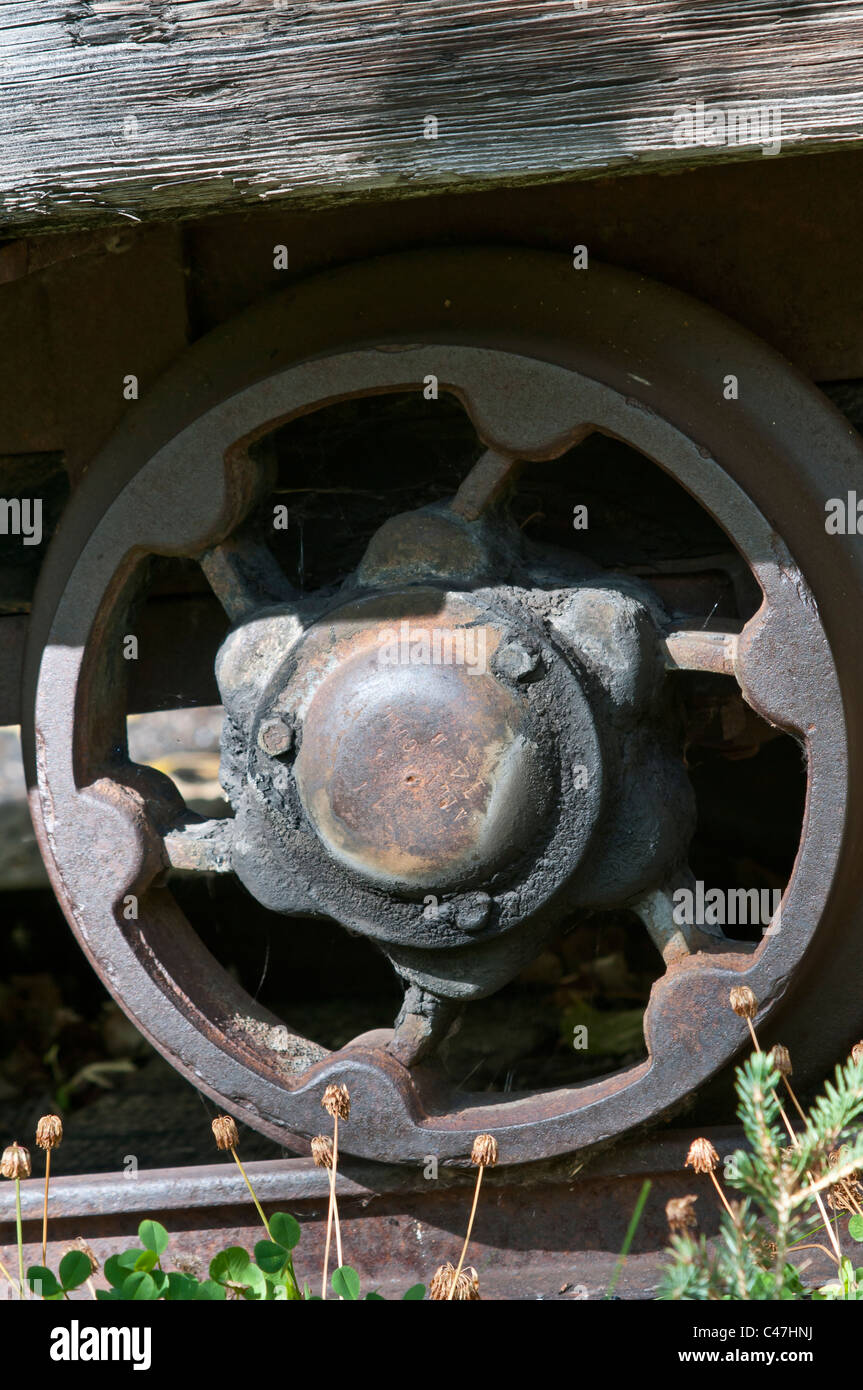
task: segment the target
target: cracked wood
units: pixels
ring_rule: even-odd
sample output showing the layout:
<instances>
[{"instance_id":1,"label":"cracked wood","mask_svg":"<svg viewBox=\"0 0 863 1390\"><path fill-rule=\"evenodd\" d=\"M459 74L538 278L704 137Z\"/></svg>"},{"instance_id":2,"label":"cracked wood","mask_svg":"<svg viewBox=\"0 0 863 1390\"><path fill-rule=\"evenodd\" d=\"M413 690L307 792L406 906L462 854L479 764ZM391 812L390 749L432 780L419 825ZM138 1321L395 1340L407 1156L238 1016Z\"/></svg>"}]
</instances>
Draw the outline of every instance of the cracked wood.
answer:
<instances>
[{"instance_id":1,"label":"cracked wood","mask_svg":"<svg viewBox=\"0 0 863 1390\"><path fill-rule=\"evenodd\" d=\"M479 5L471 0L282 3L278 0L4 0L0 5L0 225L6 234L109 220L190 215L284 200L308 206L372 195L396 196L688 165L732 158L763 158L759 147L677 146L672 112L682 104L782 101L782 153L863 143L863 97L859 81L863 10L858 0L750 0L743 5L725 0L623 0ZM424 139L428 116L437 120L437 139Z\"/></svg>"}]
</instances>

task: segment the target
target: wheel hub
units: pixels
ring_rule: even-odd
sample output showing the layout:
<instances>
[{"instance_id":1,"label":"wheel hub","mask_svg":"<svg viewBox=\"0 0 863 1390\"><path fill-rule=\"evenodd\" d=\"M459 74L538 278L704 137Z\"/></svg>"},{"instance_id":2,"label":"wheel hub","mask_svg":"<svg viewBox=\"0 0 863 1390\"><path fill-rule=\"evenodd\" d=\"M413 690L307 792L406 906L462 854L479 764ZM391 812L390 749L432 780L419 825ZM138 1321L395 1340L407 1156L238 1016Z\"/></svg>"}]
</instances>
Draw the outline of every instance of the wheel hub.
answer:
<instances>
[{"instance_id":1,"label":"wheel hub","mask_svg":"<svg viewBox=\"0 0 863 1390\"><path fill-rule=\"evenodd\" d=\"M299 884L310 906L379 941L416 997L392 1044L403 1060L414 1060L438 1040L451 1020L451 1003L488 994L512 977L575 906L598 907L636 897L681 860L694 823L692 795L679 758L679 735L662 678L662 642L655 612L634 585L561 576L538 587L522 554L517 530L502 545L502 521L472 557L478 571L486 575L506 552L515 581L470 590L404 585L404 535L427 529L429 511L397 517L378 532L341 600L326 606L310 600L297 626L286 632L280 608L229 634L216 663L227 715L223 780L242 828L232 855L235 870L258 900L287 914L295 910ZM465 583L461 520L443 506L432 517L439 579L450 563ZM668 960L695 947L677 932L656 937ZM260 655L275 651L286 644L275 669ZM368 575L374 555L374 590L362 582Z\"/></svg>"},{"instance_id":2,"label":"wheel hub","mask_svg":"<svg viewBox=\"0 0 863 1390\"><path fill-rule=\"evenodd\" d=\"M294 768L301 802L323 845L336 858L381 887L396 891L419 889L432 893L484 882L509 861L522 857L540 828L551 795L542 777L541 731L533 729L529 703L492 673L489 663L501 640L501 631L479 621L470 626L470 608L454 598L427 622L401 618L396 627L371 625L360 632L351 652L323 676L302 713L302 739ZM286 694L289 700L297 684L292 681Z\"/></svg>"}]
</instances>

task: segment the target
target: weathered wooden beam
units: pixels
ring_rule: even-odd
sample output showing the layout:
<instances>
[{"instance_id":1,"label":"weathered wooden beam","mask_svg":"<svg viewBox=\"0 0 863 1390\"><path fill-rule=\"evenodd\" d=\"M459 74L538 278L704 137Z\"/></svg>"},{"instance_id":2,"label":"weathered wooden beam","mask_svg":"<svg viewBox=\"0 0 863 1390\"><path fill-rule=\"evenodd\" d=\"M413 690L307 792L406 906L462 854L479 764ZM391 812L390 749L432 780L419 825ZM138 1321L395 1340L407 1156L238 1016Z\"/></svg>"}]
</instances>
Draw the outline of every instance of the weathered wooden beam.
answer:
<instances>
[{"instance_id":1,"label":"weathered wooden beam","mask_svg":"<svg viewBox=\"0 0 863 1390\"><path fill-rule=\"evenodd\" d=\"M473 0L131 0L0 0L0 229L9 232L211 211L286 198L312 207L335 199L394 196L653 168L672 169L708 161L764 157L762 147L778 143L782 153L863 143L863 93L860 82L863 0L560 0L549 3L477 3ZM727 124L753 103L760 108L761 127Z\"/></svg>"}]
</instances>

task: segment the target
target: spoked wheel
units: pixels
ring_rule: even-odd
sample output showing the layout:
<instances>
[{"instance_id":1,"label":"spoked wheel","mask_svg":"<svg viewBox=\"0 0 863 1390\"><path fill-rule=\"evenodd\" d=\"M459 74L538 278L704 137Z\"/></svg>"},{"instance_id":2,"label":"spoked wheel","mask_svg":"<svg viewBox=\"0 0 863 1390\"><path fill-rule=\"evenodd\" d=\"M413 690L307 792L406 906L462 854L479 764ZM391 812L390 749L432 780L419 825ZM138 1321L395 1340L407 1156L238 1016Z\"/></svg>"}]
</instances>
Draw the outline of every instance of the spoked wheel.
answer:
<instances>
[{"instance_id":1,"label":"spoked wheel","mask_svg":"<svg viewBox=\"0 0 863 1390\"><path fill-rule=\"evenodd\" d=\"M32 724L26 735L36 829L58 899L93 965L137 1026L187 1078L255 1128L276 1138L317 1133L324 1084L348 1083L355 1103L343 1143L354 1154L388 1160L463 1159L477 1130L494 1132L506 1163L551 1156L619 1134L675 1107L741 1049L746 1027L726 1005L732 984L750 984L766 1017L799 982L821 1003L859 960L859 796L854 785L863 717L863 663L848 617L863 600L863 565L855 539L826 535L823 506L863 477L861 442L817 392L763 345L692 301L631 275L600 267L577 273L545 254L473 250L386 258L304 283L201 342L128 421L79 488L44 567L33 616L27 678ZM309 595L295 592L249 523L271 486L259 441L278 426L334 402L429 385L460 400L485 451L450 499L387 519L343 583ZM644 1015L647 1061L594 1082L530 1094L463 1094L442 1084L433 1056L463 1006L502 987L540 952L566 915L617 907L635 910L666 962ZM657 463L710 512L748 564L763 597L753 617L718 631L707 612L675 626L649 586L576 556L527 544L507 505L516 474L563 455L592 432L613 436ZM704 922L677 920L695 814L673 689L678 669L732 674L748 704L768 723L792 734L806 754L807 794L803 836L779 914L757 944ZM168 867L234 874L273 913L327 917L377 942L404 982L404 1004L393 1026L331 1054L253 1001L203 947L165 884ZM222 779L234 816L214 823L192 816L170 780L127 756L125 646L151 555L195 558L233 624L214 661L224 713ZM822 1050L848 1042L848 1011L818 1020ZM733 372L740 398L725 400L722 383Z\"/></svg>"}]
</instances>

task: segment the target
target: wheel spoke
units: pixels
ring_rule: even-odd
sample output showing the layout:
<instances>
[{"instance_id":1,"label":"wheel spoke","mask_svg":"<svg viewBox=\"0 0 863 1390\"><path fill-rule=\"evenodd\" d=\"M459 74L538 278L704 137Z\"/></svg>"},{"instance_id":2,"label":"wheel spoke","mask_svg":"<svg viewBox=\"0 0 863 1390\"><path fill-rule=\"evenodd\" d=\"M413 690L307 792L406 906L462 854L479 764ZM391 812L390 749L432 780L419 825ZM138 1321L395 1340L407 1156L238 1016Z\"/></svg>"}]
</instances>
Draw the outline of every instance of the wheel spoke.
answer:
<instances>
[{"instance_id":1,"label":"wheel spoke","mask_svg":"<svg viewBox=\"0 0 863 1390\"><path fill-rule=\"evenodd\" d=\"M230 818L214 819L193 818L192 813L188 813L184 823L169 831L164 838L165 849L172 868L182 870L212 873L228 873L232 871L231 854L233 835L233 823Z\"/></svg>"},{"instance_id":2,"label":"wheel spoke","mask_svg":"<svg viewBox=\"0 0 863 1390\"><path fill-rule=\"evenodd\" d=\"M715 631L684 628L678 628L666 633L664 639L666 666L668 670L695 670L737 676L737 665L738 634L730 631Z\"/></svg>"},{"instance_id":3,"label":"wheel spoke","mask_svg":"<svg viewBox=\"0 0 863 1390\"><path fill-rule=\"evenodd\" d=\"M237 622L263 607L288 601L297 596L297 592L286 578L273 554L262 540L247 532L236 535L207 551L200 558L201 567L214 593L232 622Z\"/></svg>"},{"instance_id":4,"label":"wheel spoke","mask_svg":"<svg viewBox=\"0 0 863 1390\"><path fill-rule=\"evenodd\" d=\"M633 909L640 918L668 967L698 953L715 954L726 952L738 954L751 954L756 948L757 943L736 941L727 937L717 928L675 920L675 885L667 884L647 893L633 905ZM690 888L695 885L690 873L684 872L676 886Z\"/></svg>"},{"instance_id":5,"label":"wheel spoke","mask_svg":"<svg viewBox=\"0 0 863 1390\"><path fill-rule=\"evenodd\" d=\"M517 458L488 449L475 464L461 484L451 503L451 510L466 521L475 521L487 509L499 499L512 482L520 466Z\"/></svg>"}]
</instances>

